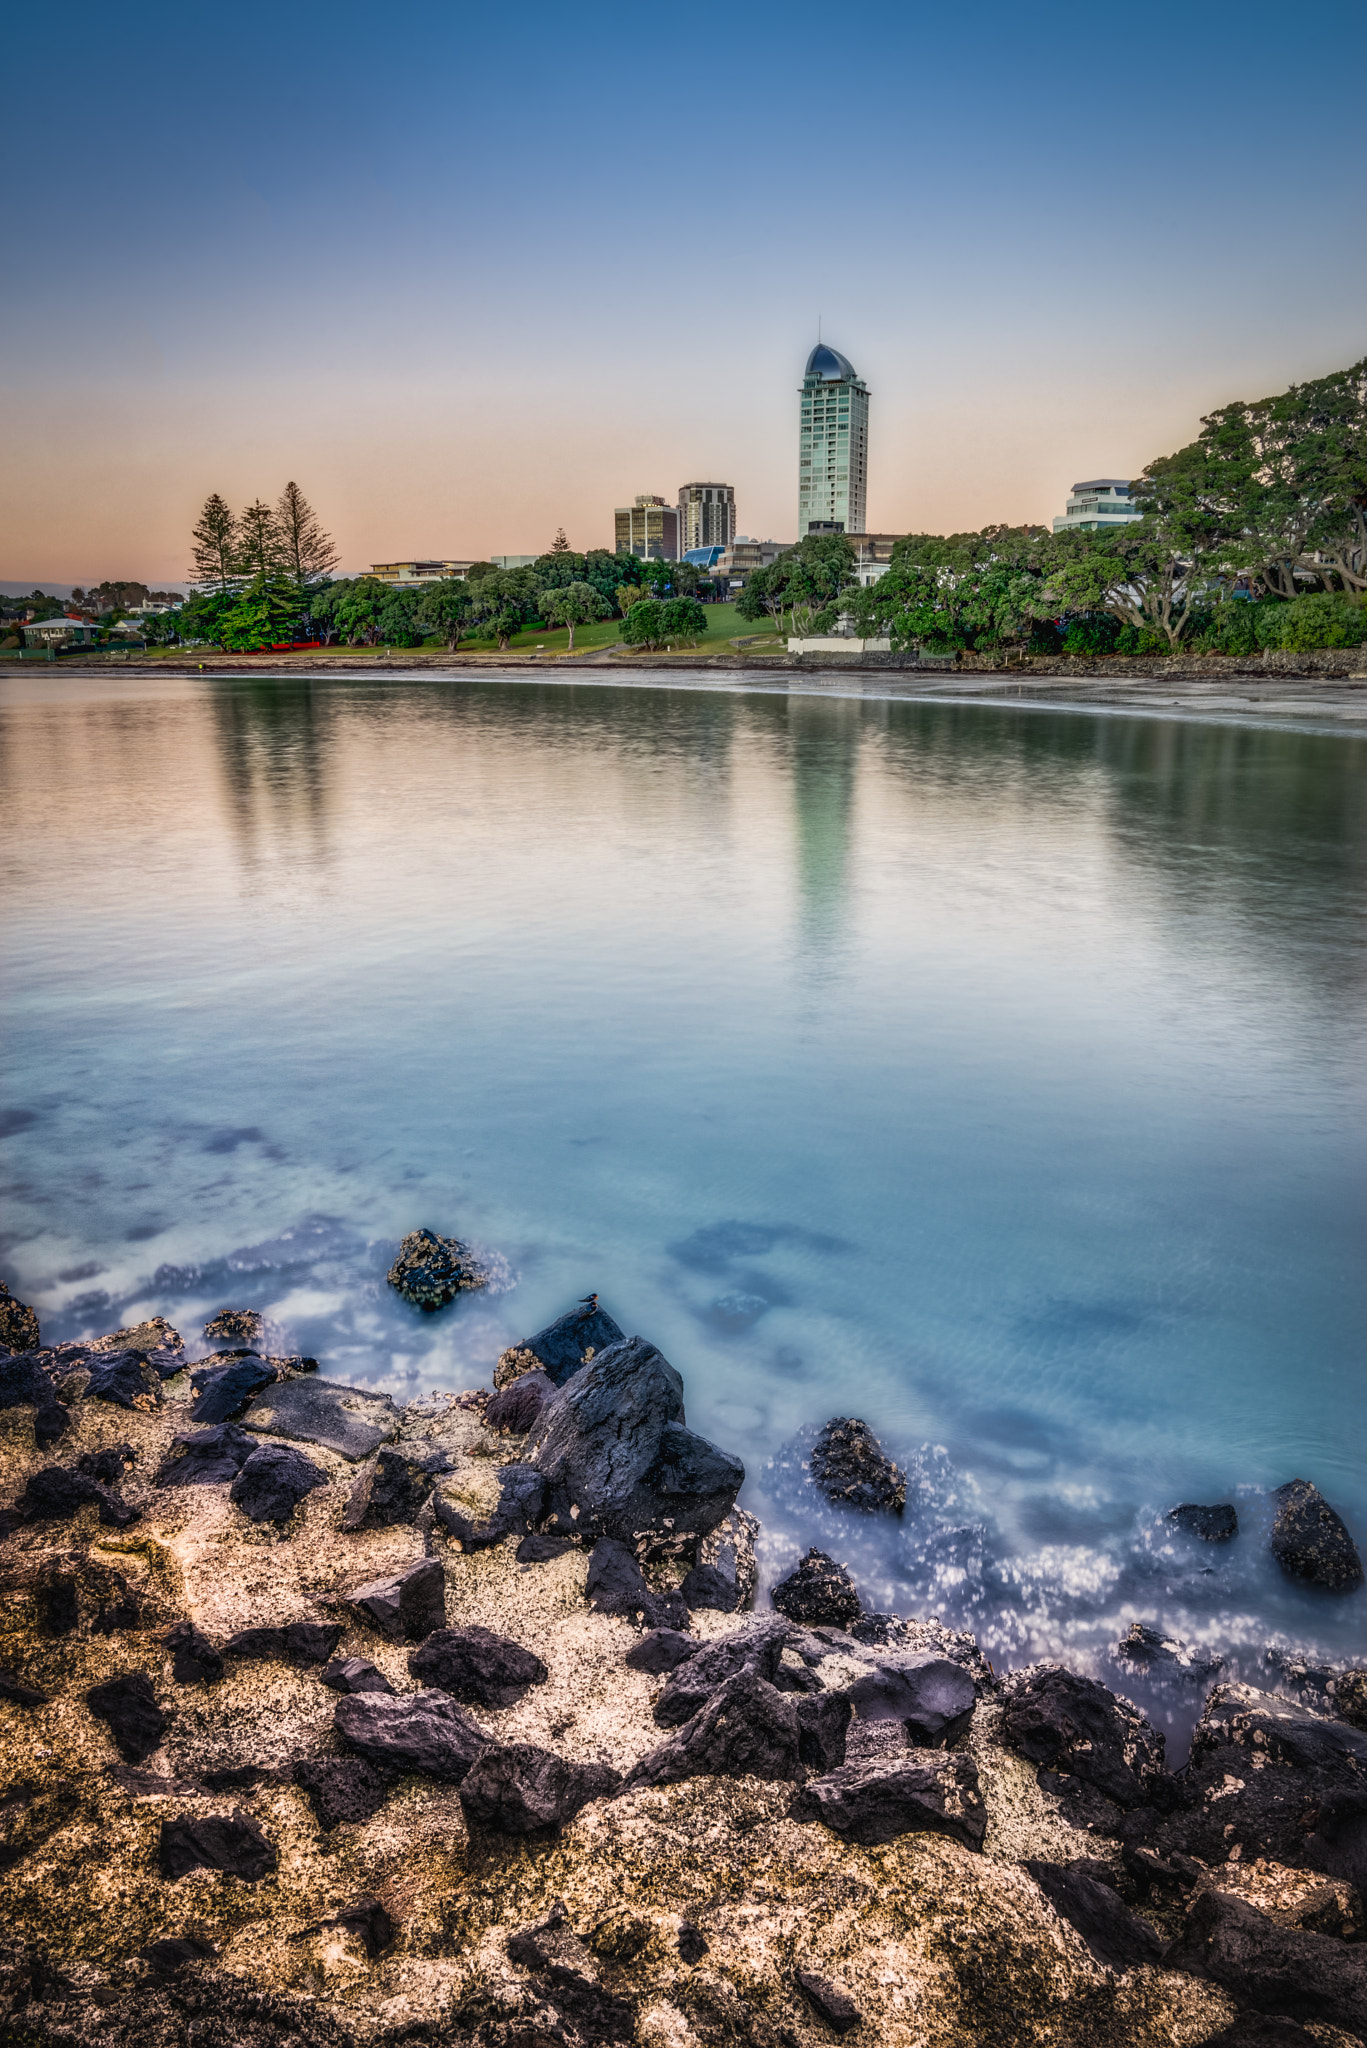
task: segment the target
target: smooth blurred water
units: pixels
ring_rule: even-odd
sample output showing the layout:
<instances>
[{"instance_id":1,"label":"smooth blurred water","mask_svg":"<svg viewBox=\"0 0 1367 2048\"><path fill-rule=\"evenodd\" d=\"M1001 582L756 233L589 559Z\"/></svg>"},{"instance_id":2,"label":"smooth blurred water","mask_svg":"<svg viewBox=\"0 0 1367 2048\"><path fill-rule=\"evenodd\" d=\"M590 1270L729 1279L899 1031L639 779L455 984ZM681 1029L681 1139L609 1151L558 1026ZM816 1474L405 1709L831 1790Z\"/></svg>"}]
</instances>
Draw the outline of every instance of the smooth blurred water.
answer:
<instances>
[{"instance_id":1,"label":"smooth blurred water","mask_svg":"<svg viewBox=\"0 0 1367 2048\"><path fill-rule=\"evenodd\" d=\"M772 1572L813 1539L849 1559L870 1604L970 1621L1006 1662L1061 1648L1115 1680L1104 1649L1136 1614L1255 1662L1268 1641L1362 1657L1367 1598L1321 1598L1282 1583L1261 1552L1262 1490L1295 1474L1314 1479L1367 1540L1364 1221L1367 993L1367 746L1351 738L1223 725L829 697L507 680L79 679L57 673L0 685L6 991L4 1275L61 1336L160 1311L189 1334L220 1305L267 1306L331 1374L407 1392L486 1379L498 1350L596 1287L624 1328L651 1336L685 1375L691 1423L745 1456ZM819 1512L793 1447L832 1413L862 1414L915 1470L914 1505L896 1530ZM383 1285L397 1236L421 1222L499 1250L517 1284L425 1320ZM1173 1501L1238 1499L1249 1532L1225 1551L1167 1538L1158 1517Z\"/></svg>"}]
</instances>

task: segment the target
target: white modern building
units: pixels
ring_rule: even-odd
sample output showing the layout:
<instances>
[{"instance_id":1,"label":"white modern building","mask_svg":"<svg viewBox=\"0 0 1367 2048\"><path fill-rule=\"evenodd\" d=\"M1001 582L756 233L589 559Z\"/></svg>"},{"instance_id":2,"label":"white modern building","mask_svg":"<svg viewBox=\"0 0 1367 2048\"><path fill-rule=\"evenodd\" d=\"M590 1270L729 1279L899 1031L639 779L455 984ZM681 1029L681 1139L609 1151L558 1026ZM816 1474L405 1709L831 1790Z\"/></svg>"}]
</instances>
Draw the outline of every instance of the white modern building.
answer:
<instances>
[{"instance_id":1,"label":"white modern building","mask_svg":"<svg viewBox=\"0 0 1367 2048\"><path fill-rule=\"evenodd\" d=\"M407 587L429 584L449 579L463 579L472 565L471 561L431 560L417 560L395 563L372 565L368 573L372 578L394 586Z\"/></svg>"},{"instance_id":2,"label":"white modern building","mask_svg":"<svg viewBox=\"0 0 1367 2048\"><path fill-rule=\"evenodd\" d=\"M846 358L820 341L809 356L800 395L799 478L799 540L814 532L864 533L866 520L869 391Z\"/></svg>"},{"instance_id":3,"label":"white modern building","mask_svg":"<svg viewBox=\"0 0 1367 2048\"><path fill-rule=\"evenodd\" d=\"M1106 530L1140 518L1142 514L1131 498L1129 480L1097 479L1076 483L1072 486L1064 515L1053 519L1054 533L1072 530Z\"/></svg>"}]
</instances>

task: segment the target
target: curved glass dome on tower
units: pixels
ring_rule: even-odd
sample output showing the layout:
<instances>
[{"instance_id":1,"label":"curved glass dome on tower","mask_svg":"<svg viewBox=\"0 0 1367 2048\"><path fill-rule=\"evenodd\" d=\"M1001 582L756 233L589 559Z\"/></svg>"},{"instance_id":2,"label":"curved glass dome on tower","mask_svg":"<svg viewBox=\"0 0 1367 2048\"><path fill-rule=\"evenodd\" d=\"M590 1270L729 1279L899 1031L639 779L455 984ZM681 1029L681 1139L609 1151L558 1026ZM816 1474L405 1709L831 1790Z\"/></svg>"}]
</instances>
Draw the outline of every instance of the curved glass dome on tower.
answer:
<instances>
[{"instance_id":1,"label":"curved glass dome on tower","mask_svg":"<svg viewBox=\"0 0 1367 2048\"><path fill-rule=\"evenodd\" d=\"M800 398L799 451L799 540L814 532L863 533L866 529L866 493L869 391L847 358L820 339L808 357Z\"/></svg>"},{"instance_id":2,"label":"curved glass dome on tower","mask_svg":"<svg viewBox=\"0 0 1367 2048\"><path fill-rule=\"evenodd\" d=\"M848 360L841 354L820 341L810 354L804 375L808 378L818 377L826 381L839 380L855 380L857 374Z\"/></svg>"}]
</instances>

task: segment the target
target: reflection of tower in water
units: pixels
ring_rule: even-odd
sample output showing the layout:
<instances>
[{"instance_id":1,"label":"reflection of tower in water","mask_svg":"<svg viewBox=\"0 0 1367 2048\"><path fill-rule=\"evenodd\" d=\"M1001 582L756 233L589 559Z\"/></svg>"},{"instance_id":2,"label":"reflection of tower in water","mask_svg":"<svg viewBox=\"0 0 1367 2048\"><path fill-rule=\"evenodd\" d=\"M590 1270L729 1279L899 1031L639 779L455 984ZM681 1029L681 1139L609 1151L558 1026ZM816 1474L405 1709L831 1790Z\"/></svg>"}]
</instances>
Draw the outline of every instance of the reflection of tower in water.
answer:
<instances>
[{"instance_id":1,"label":"reflection of tower in water","mask_svg":"<svg viewBox=\"0 0 1367 2048\"><path fill-rule=\"evenodd\" d=\"M302 677L267 681L250 680L214 685L211 698L225 796L244 858L252 863L265 858L265 849L308 836L316 859L326 855L327 783L325 717L313 684Z\"/></svg>"},{"instance_id":2,"label":"reflection of tower in water","mask_svg":"<svg viewBox=\"0 0 1367 2048\"><path fill-rule=\"evenodd\" d=\"M863 706L849 699L790 695L787 708L794 809L800 927L806 948L814 954L829 954L838 943L846 923L852 817Z\"/></svg>"}]
</instances>

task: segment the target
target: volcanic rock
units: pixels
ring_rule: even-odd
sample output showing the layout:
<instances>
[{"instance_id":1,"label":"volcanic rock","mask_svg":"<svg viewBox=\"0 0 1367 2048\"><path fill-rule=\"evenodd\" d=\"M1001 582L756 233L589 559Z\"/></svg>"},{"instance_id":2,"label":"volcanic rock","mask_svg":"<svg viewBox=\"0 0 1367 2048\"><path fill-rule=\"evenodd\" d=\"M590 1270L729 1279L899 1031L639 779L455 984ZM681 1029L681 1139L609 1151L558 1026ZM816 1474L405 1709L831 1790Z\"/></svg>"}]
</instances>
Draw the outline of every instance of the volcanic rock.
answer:
<instances>
[{"instance_id":1,"label":"volcanic rock","mask_svg":"<svg viewBox=\"0 0 1367 2048\"><path fill-rule=\"evenodd\" d=\"M340 1693L353 1694L371 1692L394 1694L394 1688L383 1672L371 1662L354 1656L330 1661L321 1675L323 1683Z\"/></svg>"},{"instance_id":2,"label":"volcanic rock","mask_svg":"<svg viewBox=\"0 0 1367 2048\"><path fill-rule=\"evenodd\" d=\"M214 1958L218 1952L214 1945L197 1937L163 1938L152 1942L138 1952L141 1957L150 1963L159 1976L169 1978L178 1974L190 1964Z\"/></svg>"},{"instance_id":3,"label":"volcanic rock","mask_svg":"<svg viewBox=\"0 0 1367 2048\"><path fill-rule=\"evenodd\" d=\"M39 1320L35 1310L17 1300L5 1283L0 1282L0 1348L13 1353L25 1353L35 1351L40 1343Z\"/></svg>"},{"instance_id":4,"label":"volcanic rock","mask_svg":"<svg viewBox=\"0 0 1367 2048\"><path fill-rule=\"evenodd\" d=\"M810 1464L813 1478L820 1491L833 1503L851 1507L863 1513L889 1512L900 1516L905 1509L906 1477L886 1456L871 1429L862 1420L833 1418L822 1429L811 1452Z\"/></svg>"},{"instance_id":5,"label":"volcanic rock","mask_svg":"<svg viewBox=\"0 0 1367 2048\"><path fill-rule=\"evenodd\" d=\"M696 1966L709 1951L710 1946L699 1927L687 1920L680 1924L677 1943L677 1951L682 1962L691 1967Z\"/></svg>"},{"instance_id":6,"label":"volcanic rock","mask_svg":"<svg viewBox=\"0 0 1367 2048\"><path fill-rule=\"evenodd\" d=\"M848 1702L834 1695L798 1696L781 1692L752 1670L743 1670L720 1687L671 1738L641 1759L630 1773L626 1784L664 1785L699 1775L802 1781L810 1771L829 1771L842 1763L851 1711Z\"/></svg>"},{"instance_id":7,"label":"volcanic rock","mask_svg":"<svg viewBox=\"0 0 1367 2048\"><path fill-rule=\"evenodd\" d=\"M648 1584L630 1547L611 1538L602 1538L594 1545L586 1581L586 1599L593 1610L634 1621L650 1628L667 1627L682 1630L688 1627L688 1609L681 1592L655 1593Z\"/></svg>"},{"instance_id":8,"label":"volcanic rock","mask_svg":"<svg viewBox=\"0 0 1367 2048\"><path fill-rule=\"evenodd\" d=\"M180 1452L167 1458L157 1471L155 1483L159 1487L174 1487L231 1482L249 1459L260 1447L246 1432L230 1424L195 1432L177 1434L171 1442Z\"/></svg>"},{"instance_id":9,"label":"volcanic rock","mask_svg":"<svg viewBox=\"0 0 1367 2048\"><path fill-rule=\"evenodd\" d=\"M1014 1673L1004 1686L1003 1736L1030 1761L1089 1783L1122 1808L1138 1807L1147 1799L1149 1783L1163 1771L1165 1740L1136 1708L1096 1682L1052 1664L1042 1664Z\"/></svg>"},{"instance_id":10,"label":"volcanic rock","mask_svg":"<svg viewBox=\"0 0 1367 2048\"><path fill-rule=\"evenodd\" d=\"M961 1666L937 1656L880 1659L867 1674L854 1680L842 1690L862 1720L892 1719L903 1723L912 1742L922 1747L939 1747L962 1732L968 1725L977 1698L973 1680Z\"/></svg>"},{"instance_id":11,"label":"volcanic rock","mask_svg":"<svg viewBox=\"0 0 1367 2048\"><path fill-rule=\"evenodd\" d=\"M163 1823L160 1834L159 1858L162 1874L173 1883L200 1867L229 1874L253 1884L277 1867L277 1853L250 1815L190 1817Z\"/></svg>"},{"instance_id":12,"label":"volcanic rock","mask_svg":"<svg viewBox=\"0 0 1367 2048\"><path fill-rule=\"evenodd\" d=\"M728 1613L734 1612L740 1603L740 1590L734 1577L729 1577L714 1565L698 1565L691 1568L680 1585L679 1592L689 1610L710 1610Z\"/></svg>"},{"instance_id":13,"label":"volcanic rock","mask_svg":"<svg viewBox=\"0 0 1367 2048\"><path fill-rule=\"evenodd\" d=\"M377 1770L362 1757L324 1757L297 1760L293 1767L293 1779L309 1796L320 1827L327 1833L340 1824L368 1820L384 1803L388 1788Z\"/></svg>"},{"instance_id":14,"label":"volcanic rock","mask_svg":"<svg viewBox=\"0 0 1367 2048\"><path fill-rule=\"evenodd\" d=\"M1236 1508L1229 1503L1206 1506L1184 1502L1168 1512L1167 1519L1185 1532L1208 1542L1221 1543L1231 1540L1237 1535L1238 1525Z\"/></svg>"},{"instance_id":15,"label":"volcanic rock","mask_svg":"<svg viewBox=\"0 0 1367 2048\"><path fill-rule=\"evenodd\" d=\"M1271 1552L1286 1574L1335 1592L1352 1591L1363 1583L1362 1561L1345 1523L1314 1486L1298 1478L1274 1490L1272 1498L1279 1504L1270 1539Z\"/></svg>"},{"instance_id":16,"label":"volcanic rock","mask_svg":"<svg viewBox=\"0 0 1367 2048\"><path fill-rule=\"evenodd\" d=\"M795 1569L771 1593L772 1604L790 1620L803 1625L848 1628L863 1611L853 1580L845 1570L819 1549L811 1548Z\"/></svg>"},{"instance_id":17,"label":"volcanic rock","mask_svg":"<svg viewBox=\"0 0 1367 2048\"><path fill-rule=\"evenodd\" d=\"M187 1620L176 1624L162 1637L163 1644L173 1652L173 1679L180 1684L211 1684L220 1681L224 1674L223 1656L206 1636L191 1622Z\"/></svg>"},{"instance_id":18,"label":"volcanic rock","mask_svg":"<svg viewBox=\"0 0 1367 2048\"><path fill-rule=\"evenodd\" d=\"M397 1929L379 1898L367 1897L344 1909L330 1919L319 1924L323 1927L336 1927L351 1934L361 1942L369 1960L375 1960L395 1939Z\"/></svg>"},{"instance_id":19,"label":"volcanic rock","mask_svg":"<svg viewBox=\"0 0 1367 2048\"><path fill-rule=\"evenodd\" d=\"M558 1532L613 1536L629 1544L644 1536L668 1536L675 1545L709 1531L729 1513L745 1474L741 1463L683 1426L682 1380L657 1349L637 1336L610 1345L574 1376L542 1412L526 1443L526 1457L544 1476L557 1498L547 1526Z\"/></svg>"},{"instance_id":20,"label":"volcanic rock","mask_svg":"<svg viewBox=\"0 0 1367 2048\"><path fill-rule=\"evenodd\" d=\"M508 1349L499 1359L494 1376L495 1387L501 1389L511 1386L520 1376L541 1370L557 1389L607 1347L623 1341L624 1333L604 1309L581 1306L562 1316L535 1335Z\"/></svg>"},{"instance_id":21,"label":"volcanic rock","mask_svg":"<svg viewBox=\"0 0 1367 2048\"><path fill-rule=\"evenodd\" d=\"M47 1466L30 1477L18 1505L26 1518L35 1521L68 1519L88 1502L97 1504L101 1524L121 1528L139 1521L139 1511L79 1471Z\"/></svg>"},{"instance_id":22,"label":"volcanic rock","mask_svg":"<svg viewBox=\"0 0 1367 2048\"><path fill-rule=\"evenodd\" d=\"M244 1420L244 1428L301 1443L312 1443L357 1463L369 1456L397 1432L399 1414L389 1396L327 1380L308 1378L282 1381L257 1396Z\"/></svg>"},{"instance_id":23,"label":"volcanic rock","mask_svg":"<svg viewBox=\"0 0 1367 2048\"><path fill-rule=\"evenodd\" d=\"M1204 1684L1224 1667L1224 1657L1193 1647L1135 1620L1115 1649L1116 1657L1143 1670L1156 1679L1171 1677Z\"/></svg>"},{"instance_id":24,"label":"volcanic rock","mask_svg":"<svg viewBox=\"0 0 1367 2048\"><path fill-rule=\"evenodd\" d=\"M354 1589L346 1598L359 1618L393 1641L418 1641L445 1625L445 1577L440 1561L423 1557L389 1579L370 1582Z\"/></svg>"},{"instance_id":25,"label":"volcanic rock","mask_svg":"<svg viewBox=\"0 0 1367 2048\"><path fill-rule=\"evenodd\" d=\"M653 1716L660 1726L678 1727L693 1717L719 1689L743 1671L749 1671L773 1685L777 1678L789 1630L780 1622L764 1621L701 1645L691 1639L692 1654L674 1659L673 1675L656 1702ZM643 1651L653 1638L647 1636L636 1649ZM673 1632L657 1631L656 1640Z\"/></svg>"},{"instance_id":26,"label":"volcanic rock","mask_svg":"<svg viewBox=\"0 0 1367 2048\"><path fill-rule=\"evenodd\" d=\"M792 1980L822 2020L840 2037L862 2024L863 2014L846 1990L827 1977L809 1969L797 1967Z\"/></svg>"},{"instance_id":27,"label":"volcanic rock","mask_svg":"<svg viewBox=\"0 0 1367 2048\"><path fill-rule=\"evenodd\" d=\"M332 1657L344 1631L341 1624L296 1621L282 1625L257 1627L237 1632L223 1644L223 1654L229 1657L247 1659L284 1659L297 1666L325 1663Z\"/></svg>"},{"instance_id":28,"label":"volcanic rock","mask_svg":"<svg viewBox=\"0 0 1367 2048\"><path fill-rule=\"evenodd\" d=\"M49 1704L49 1696L22 1683L15 1672L6 1668L0 1668L0 1699L5 1699L26 1707L34 1707Z\"/></svg>"},{"instance_id":29,"label":"volcanic rock","mask_svg":"<svg viewBox=\"0 0 1367 2048\"><path fill-rule=\"evenodd\" d=\"M335 1711L334 1726L345 1742L374 1766L421 1772L459 1783L489 1743L487 1734L443 1691L424 1691L391 1697L371 1691L341 1698Z\"/></svg>"},{"instance_id":30,"label":"volcanic rock","mask_svg":"<svg viewBox=\"0 0 1367 2048\"><path fill-rule=\"evenodd\" d=\"M77 1461L77 1470L101 1485L107 1486L120 1482L136 1461L137 1454L134 1446L127 1443L119 1443L82 1454Z\"/></svg>"},{"instance_id":31,"label":"volcanic rock","mask_svg":"<svg viewBox=\"0 0 1367 2048\"><path fill-rule=\"evenodd\" d=\"M249 1346L254 1350L265 1345L280 1343L281 1333L262 1311L254 1309L223 1309L207 1320L203 1327L203 1335L207 1342Z\"/></svg>"},{"instance_id":32,"label":"volcanic rock","mask_svg":"<svg viewBox=\"0 0 1367 2048\"><path fill-rule=\"evenodd\" d=\"M697 1639L680 1631L665 1627L650 1631L628 1651L623 1661L631 1669L651 1675L671 1674L682 1663L698 1653L703 1646Z\"/></svg>"},{"instance_id":33,"label":"volcanic rock","mask_svg":"<svg viewBox=\"0 0 1367 2048\"><path fill-rule=\"evenodd\" d=\"M501 1709L516 1705L533 1685L543 1684L550 1674L541 1659L515 1642L476 1624L459 1629L438 1629L407 1657L409 1670L421 1685L439 1688L466 1703Z\"/></svg>"},{"instance_id":34,"label":"volcanic rock","mask_svg":"<svg viewBox=\"0 0 1367 2048\"><path fill-rule=\"evenodd\" d=\"M533 1465L517 1462L496 1468L501 1495L497 1507L485 1522L474 1522L438 1490L432 1498L435 1518L464 1549L476 1550L490 1547L512 1533L535 1534L534 1526L543 1514L548 1490L545 1478Z\"/></svg>"},{"instance_id":35,"label":"volcanic rock","mask_svg":"<svg viewBox=\"0 0 1367 2048\"><path fill-rule=\"evenodd\" d=\"M183 1342L179 1332L162 1317L151 1317L139 1325L126 1327L95 1339L84 1349L93 1354L109 1351L134 1351L162 1380L175 1376L185 1365Z\"/></svg>"},{"instance_id":36,"label":"volcanic rock","mask_svg":"<svg viewBox=\"0 0 1367 2048\"><path fill-rule=\"evenodd\" d=\"M162 1400L158 1375L146 1364L142 1355L133 1349L92 1355L85 1361L88 1378L84 1391L86 1398L118 1405L130 1410L150 1411Z\"/></svg>"},{"instance_id":37,"label":"volcanic rock","mask_svg":"<svg viewBox=\"0 0 1367 2048\"><path fill-rule=\"evenodd\" d=\"M527 1835L561 1828L593 1799L611 1796L621 1783L621 1773L608 1765L575 1763L530 1743L488 1747L461 1782L459 1798L469 1822L513 1835Z\"/></svg>"},{"instance_id":38,"label":"volcanic rock","mask_svg":"<svg viewBox=\"0 0 1367 2048\"><path fill-rule=\"evenodd\" d=\"M424 1228L408 1233L400 1242L398 1255L386 1278L403 1298L426 1312L434 1312L463 1292L486 1286L489 1275L480 1267L469 1247L454 1238L446 1238Z\"/></svg>"},{"instance_id":39,"label":"volcanic rock","mask_svg":"<svg viewBox=\"0 0 1367 2048\"><path fill-rule=\"evenodd\" d=\"M276 1380L277 1374L257 1356L248 1355L228 1364L191 1372L191 1383L201 1391L191 1410L191 1419L202 1424L220 1424L238 1416L259 1391Z\"/></svg>"},{"instance_id":40,"label":"volcanic rock","mask_svg":"<svg viewBox=\"0 0 1367 2048\"><path fill-rule=\"evenodd\" d=\"M1367 1957L1360 1943L1349 1944L1328 1936L1285 1927L1227 1893L1213 1888L1199 1891L1192 1901L1183 1935L1169 1955L1169 1964L1210 1978L1228 1990L1238 2004L1280 2016L1341 2027L1360 2039L1367 2033Z\"/></svg>"},{"instance_id":41,"label":"volcanic rock","mask_svg":"<svg viewBox=\"0 0 1367 2048\"><path fill-rule=\"evenodd\" d=\"M1157 1964L1163 1953L1164 1943L1148 1923L1131 1912L1112 1886L1074 1866L1028 1859L1023 1864L1058 1913L1076 1929L1098 1960L1112 1969L1125 1970L1141 1964Z\"/></svg>"},{"instance_id":42,"label":"volcanic rock","mask_svg":"<svg viewBox=\"0 0 1367 2048\"><path fill-rule=\"evenodd\" d=\"M550 1562L566 1554L576 1547L568 1538L559 1538L537 1532L530 1532L520 1540L515 1554L519 1563L530 1564Z\"/></svg>"},{"instance_id":43,"label":"volcanic rock","mask_svg":"<svg viewBox=\"0 0 1367 2048\"><path fill-rule=\"evenodd\" d=\"M158 1705L149 1679L143 1673L132 1673L113 1678L90 1689L86 1694L87 1704L94 1715L107 1723L120 1755L127 1763L142 1763L160 1745L167 1723L166 1716Z\"/></svg>"},{"instance_id":44,"label":"volcanic rock","mask_svg":"<svg viewBox=\"0 0 1367 2048\"><path fill-rule=\"evenodd\" d=\"M229 1488L229 1499L253 1522L271 1521L281 1523L288 1521L307 1493L330 1484L328 1474L299 1451L287 1445L268 1444L258 1447L244 1464Z\"/></svg>"},{"instance_id":45,"label":"volcanic rock","mask_svg":"<svg viewBox=\"0 0 1367 2048\"><path fill-rule=\"evenodd\" d=\"M520 1375L490 1399L485 1410L485 1426L503 1433L525 1434L536 1421L545 1405L555 1396L555 1385L543 1370L535 1369Z\"/></svg>"},{"instance_id":46,"label":"volcanic rock","mask_svg":"<svg viewBox=\"0 0 1367 2048\"><path fill-rule=\"evenodd\" d=\"M415 1473L405 1460L392 1450L381 1448L362 1468L351 1490L341 1522L343 1530L390 1527L413 1522L431 1490L431 1481L424 1475Z\"/></svg>"},{"instance_id":47,"label":"volcanic rock","mask_svg":"<svg viewBox=\"0 0 1367 2048\"><path fill-rule=\"evenodd\" d=\"M987 1817L976 1764L961 1752L919 1751L906 1758L890 1758L843 1764L809 1781L796 1796L790 1811L794 1819L822 1823L844 1838L868 1846L888 1842L907 1832L926 1831L948 1834L972 1850L982 1849Z\"/></svg>"}]
</instances>

